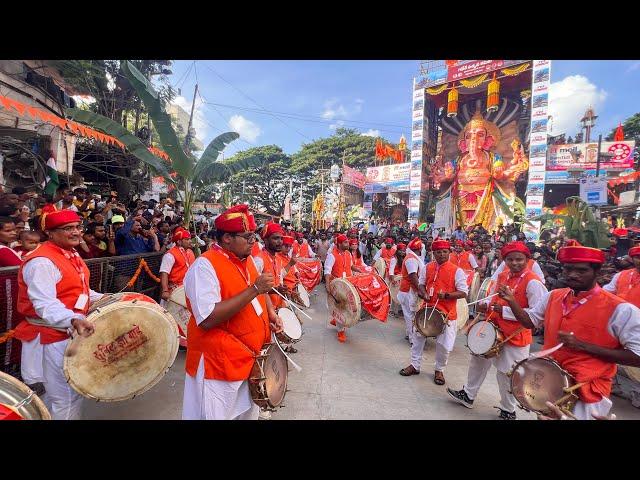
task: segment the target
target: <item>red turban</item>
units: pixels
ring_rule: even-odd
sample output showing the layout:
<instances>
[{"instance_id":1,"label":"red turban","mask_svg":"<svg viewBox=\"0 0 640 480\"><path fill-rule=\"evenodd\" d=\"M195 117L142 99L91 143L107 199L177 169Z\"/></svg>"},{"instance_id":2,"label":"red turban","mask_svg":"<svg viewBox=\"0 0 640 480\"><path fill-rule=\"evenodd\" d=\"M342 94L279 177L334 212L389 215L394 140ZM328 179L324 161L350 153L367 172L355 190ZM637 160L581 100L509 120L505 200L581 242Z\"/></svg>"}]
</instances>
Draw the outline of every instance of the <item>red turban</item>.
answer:
<instances>
[{"instance_id":1,"label":"red turban","mask_svg":"<svg viewBox=\"0 0 640 480\"><path fill-rule=\"evenodd\" d=\"M294 241L294 238L290 236L283 236L283 244L285 245L289 245L289 246L293 245Z\"/></svg>"},{"instance_id":2,"label":"red turban","mask_svg":"<svg viewBox=\"0 0 640 480\"><path fill-rule=\"evenodd\" d=\"M445 240L434 240L432 244L432 251L447 249L451 249L451 243Z\"/></svg>"},{"instance_id":3,"label":"red turban","mask_svg":"<svg viewBox=\"0 0 640 480\"><path fill-rule=\"evenodd\" d=\"M469 240L470 241L466 241L465 245L468 247L474 247L474 242Z\"/></svg>"},{"instance_id":4,"label":"red turban","mask_svg":"<svg viewBox=\"0 0 640 480\"><path fill-rule=\"evenodd\" d=\"M570 239L565 242L565 246L581 246L581 245L577 240L573 239Z\"/></svg>"},{"instance_id":5,"label":"red turban","mask_svg":"<svg viewBox=\"0 0 640 480\"><path fill-rule=\"evenodd\" d=\"M619 237L623 237L628 235L628 230L624 228L617 228L613 230L612 234Z\"/></svg>"},{"instance_id":6,"label":"red turban","mask_svg":"<svg viewBox=\"0 0 640 480\"><path fill-rule=\"evenodd\" d=\"M460 240L456 240L455 242L455 246L462 246L460 247L464 246L463 242Z\"/></svg>"},{"instance_id":7,"label":"red turban","mask_svg":"<svg viewBox=\"0 0 640 480\"><path fill-rule=\"evenodd\" d=\"M176 242L185 239L189 239L192 237L191 236L190 232L185 229L181 227L175 230L172 237L174 242Z\"/></svg>"},{"instance_id":8,"label":"red turban","mask_svg":"<svg viewBox=\"0 0 640 480\"><path fill-rule=\"evenodd\" d=\"M636 247L631 248L628 253L628 255L632 257L635 256L640 256L640 246L636 246Z\"/></svg>"},{"instance_id":9,"label":"red turban","mask_svg":"<svg viewBox=\"0 0 640 480\"><path fill-rule=\"evenodd\" d=\"M384 242L386 243L384 244L393 244L394 242L393 238L389 237L387 237Z\"/></svg>"},{"instance_id":10,"label":"red turban","mask_svg":"<svg viewBox=\"0 0 640 480\"><path fill-rule=\"evenodd\" d=\"M242 204L233 207L227 210L215 219L214 223L216 230L218 230L229 233L242 233L255 231L257 227L253 216L249 211L247 205Z\"/></svg>"},{"instance_id":11,"label":"red turban","mask_svg":"<svg viewBox=\"0 0 640 480\"><path fill-rule=\"evenodd\" d=\"M412 250L421 250L423 245L422 240L418 237L417 237L413 239L408 243L407 247Z\"/></svg>"},{"instance_id":12,"label":"red turban","mask_svg":"<svg viewBox=\"0 0 640 480\"><path fill-rule=\"evenodd\" d=\"M400 251L406 251L407 245L403 243L398 243L397 246L397 250Z\"/></svg>"},{"instance_id":13,"label":"red turban","mask_svg":"<svg viewBox=\"0 0 640 480\"><path fill-rule=\"evenodd\" d=\"M359 243L360 242L356 239L351 239L349 242L350 247L352 245L358 245Z\"/></svg>"},{"instance_id":14,"label":"red turban","mask_svg":"<svg viewBox=\"0 0 640 480\"><path fill-rule=\"evenodd\" d=\"M338 234L336 238L336 243L339 244L347 240L348 240L348 238L347 236L343 234Z\"/></svg>"},{"instance_id":15,"label":"red turban","mask_svg":"<svg viewBox=\"0 0 640 480\"><path fill-rule=\"evenodd\" d=\"M268 222L263 229L260 235L264 239L268 238L269 237L274 234L279 233L283 235L284 235L284 232L281 225L276 223L270 222Z\"/></svg>"},{"instance_id":16,"label":"red turban","mask_svg":"<svg viewBox=\"0 0 640 480\"><path fill-rule=\"evenodd\" d=\"M69 210L62 210L58 211L55 211L47 214L45 221L45 230L52 230L66 224L77 222L81 222L81 219L75 211Z\"/></svg>"},{"instance_id":17,"label":"red turban","mask_svg":"<svg viewBox=\"0 0 640 480\"><path fill-rule=\"evenodd\" d=\"M505 258L509 254L515 252L521 253L527 256L527 258L531 258L531 253L527 246L523 242L519 241L516 241L505 244L500 251L503 258Z\"/></svg>"},{"instance_id":18,"label":"red turban","mask_svg":"<svg viewBox=\"0 0 640 480\"><path fill-rule=\"evenodd\" d=\"M605 261L605 256L602 251L594 248L579 246L560 247L557 257L557 260L562 263L583 263L581 262L603 264Z\"/></svg>"}]
</instances>

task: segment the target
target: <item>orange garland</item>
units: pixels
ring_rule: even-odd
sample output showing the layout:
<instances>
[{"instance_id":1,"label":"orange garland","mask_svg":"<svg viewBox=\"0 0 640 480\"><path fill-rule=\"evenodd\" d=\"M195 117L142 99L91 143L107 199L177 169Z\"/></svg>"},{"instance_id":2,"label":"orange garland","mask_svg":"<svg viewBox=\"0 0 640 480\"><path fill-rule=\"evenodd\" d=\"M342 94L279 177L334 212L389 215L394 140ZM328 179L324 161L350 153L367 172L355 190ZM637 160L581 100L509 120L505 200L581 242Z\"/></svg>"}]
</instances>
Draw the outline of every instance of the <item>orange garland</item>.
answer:
<instances>
[{"instance_id":1,"label":"orange garland","mask_svg":"<svg viewBox=\"0 0 640 480\"><path fill-rule=\"evenodd\" d=\"M140 263L133 276L127 284L126 288L132 287L136 282L143 268L150 278L156 282L156 283L160 283L160 278L154 275L144 258L143 260L141 258Z\"/></svg>"},{"instance_id":2,"label":"orange garland","mask_svg":"<svg viewBox=\"0 0 640 480\"><path fill-rule=\"evenodd\" d=\"M10 330L5 333L1 335L0 336L0 344L4 343L11 339L14 335L15 330Z\"/></svg>"}]
</instances>

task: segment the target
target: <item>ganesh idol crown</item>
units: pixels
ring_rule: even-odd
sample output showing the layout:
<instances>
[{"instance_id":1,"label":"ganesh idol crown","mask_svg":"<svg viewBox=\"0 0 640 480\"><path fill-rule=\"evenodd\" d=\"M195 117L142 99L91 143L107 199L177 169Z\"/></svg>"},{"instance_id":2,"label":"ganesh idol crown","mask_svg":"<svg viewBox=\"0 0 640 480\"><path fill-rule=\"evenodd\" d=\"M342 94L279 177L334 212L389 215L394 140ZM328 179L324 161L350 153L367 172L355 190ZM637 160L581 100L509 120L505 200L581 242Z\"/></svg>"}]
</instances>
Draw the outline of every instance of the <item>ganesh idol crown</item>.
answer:
<instances>
[{"instance_id":1,"label":"ganesh idol crown","mask_svg":"<svg viewBox=\"0 0 640 480\"><path fill-rule=\"evenodd\" d=\"M479 224L490 231L509 221L510 215L505 210L506 206L511 207L515 199L515 182L528 168L528 161L521 143L516 137L509 146L513 149L513 158L507 163L495 150L501 139L501 129L494 123L484 118L478 109L465 126L456 138L459 155L453 160L445 160L441 166L435 168L434 180L446 187L439 198L444 198L451 202L452 221L456 225L465 226Z\"/></svg>"}]
</instances>

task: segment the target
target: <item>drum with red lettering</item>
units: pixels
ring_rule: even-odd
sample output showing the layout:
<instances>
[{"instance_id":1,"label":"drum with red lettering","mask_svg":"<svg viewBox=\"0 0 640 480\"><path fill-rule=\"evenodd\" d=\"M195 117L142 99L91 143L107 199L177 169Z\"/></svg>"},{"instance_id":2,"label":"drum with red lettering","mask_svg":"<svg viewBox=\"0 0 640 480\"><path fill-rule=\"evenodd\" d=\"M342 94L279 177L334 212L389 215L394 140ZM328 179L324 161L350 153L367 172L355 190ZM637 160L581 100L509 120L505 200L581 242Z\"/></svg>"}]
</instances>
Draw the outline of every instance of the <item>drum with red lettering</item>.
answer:
<instances>
[{"instance_id":1,"label":"drum with red lettering","mask_svg":"<svg viewBox=\"0 0 640 480\"><path fill-rule=\"evenodd\" d=\"M50 413L40 398L27 385L15 378L3 372L0 372L0 420L51 420Z\"/></svg>"},{"instance_id":2,"label":"drum with red lettering","mask_svg":"<svg viewBox=\"0 0 640 480\"><path fill-rule=\"evenodd\" d=\"M130 399L147 391L159 382L174 362L178 351L179 335L177 324L171 315L148 296L136 293L124 292L109 296L93 305L86 319L94 324L94 333L87 337L76 337L70 341L65 352L64 363L64 373L71 387L85 397L99 401L120 401Z\"/></svg>"}]
</instances>

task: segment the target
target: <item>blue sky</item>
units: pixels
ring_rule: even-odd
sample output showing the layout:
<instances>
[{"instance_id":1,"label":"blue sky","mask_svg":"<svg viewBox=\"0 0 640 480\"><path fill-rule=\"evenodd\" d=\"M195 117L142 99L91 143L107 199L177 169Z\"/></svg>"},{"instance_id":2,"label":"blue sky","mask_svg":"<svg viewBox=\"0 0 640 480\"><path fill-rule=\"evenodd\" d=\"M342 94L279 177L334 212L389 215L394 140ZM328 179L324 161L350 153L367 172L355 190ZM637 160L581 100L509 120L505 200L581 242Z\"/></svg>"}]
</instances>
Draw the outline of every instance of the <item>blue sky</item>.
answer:
<instances>
[{"instance_id":1,"label":"blue sky","mask_svg":"<svg viewBox=\"0 0 640 480\"><path fill-rule=\"evenodd\" d=\"M214 61L210 60L190 61L179 60L174 63L170 84L181 88L181 97L175 101L189 111L195 83L199 84L200 95L196 103L195 125L198 137L206 144L222 131L237 130L242 136L226 148L227 155L255 146L271 144L279 145L288 153L294 153L306 142L331 135L337 126L356 128L364 134L380 136L397 143L401 134L410 137L412 78L418 74L419 61ZM640 111L640 61L566 61L556 60L552 62L551 79L550 112L554 117L552 133L575 135L578 123L588 104L592 104L599 116L595 130L595 139L599 133L606 134L619 122Z\"/></svg>"}]
</instances>

